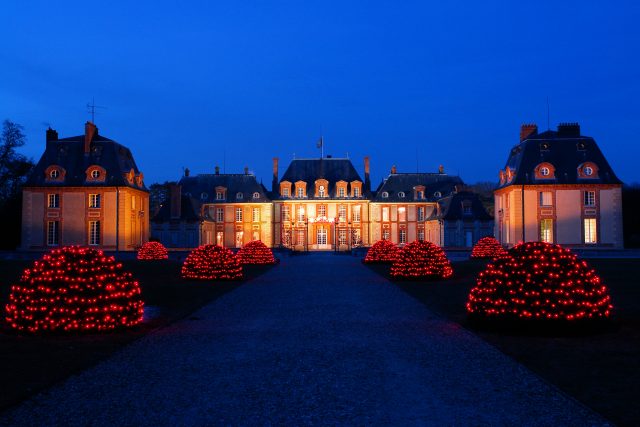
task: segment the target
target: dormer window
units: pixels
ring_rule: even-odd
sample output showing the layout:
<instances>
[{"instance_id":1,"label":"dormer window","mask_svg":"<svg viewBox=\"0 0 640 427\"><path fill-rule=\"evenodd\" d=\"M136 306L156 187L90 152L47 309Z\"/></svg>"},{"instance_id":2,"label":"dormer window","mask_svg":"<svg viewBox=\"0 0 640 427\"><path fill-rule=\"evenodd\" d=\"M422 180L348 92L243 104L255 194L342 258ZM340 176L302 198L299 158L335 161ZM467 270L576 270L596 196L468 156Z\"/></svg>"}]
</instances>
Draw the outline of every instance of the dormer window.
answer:
<instances>
[{"instance_id":1,"label":"dormer window","mask_svg":"<svg viewBox=\"0 0 640 427\"><path fill-rule=\"evenodd\" d=\"M534 170L534 175L536 179L555 179L555 167L551 163L547 162L543 162L538 164Z\"/></svg>"},{"instance_id":2,"label":"dormer window","mask_svg":"<svg viewBox=\"0 0 640 427\"><path fill-rule=\"evenodd\" d=\"M345 197L345 188L343 187L339 187L338 190L338 197L342 198Z\"/></svg>"},{"instance_id":3,"label":"dormer window","mask_svg":"<svg viewBox=\"0 0 640 427\"><path fill-rule=\"evenodd\" d=\"M239 200L243 199L243 194L242 192L238 192L236 195L236 199Z\"/></svg>"},{"instance_id":4,"label":"dormer window","mask_svg":"<svg viewBox=\"0 0 640 427\"><path fill-rule=\"evenodd\" d=\"M318 196L321 197L326 197L326 192L325 187L324 185L320 185L318 189Z\"/></svg>"},{"instance_id":5,"label":"dormer window","mask_svg":"<svg viewBox=\"0 0 640 427\"><path fill-rule=\"evenodd\" d=\"M85 178L87 182L105 182L106 176L106 170L102 167L98 165L93 165L88 167L85 171Z\"/></svg>"},{"instance_id":6,"label":"dormer window","mask_svg":"<svg viewBox=\"0 0 640 427\"><path fill-rule=\"evenodd\" d=\"M468 200L464 200L462 203L463 215L472 215L472 202Z\"/></svg>"},{"instance_id":7,"label":"dormer window","mask_svg":"<svg viewBox=\"0 0 640 427\"><path fill-rule=\"evenodd\" d=\"M434 197L436 198L440 198L442 197L442 193L439 191L437 191L433 193Z\"/></svg>"},{"instance_id":8,"label":"dormer window","mask_svg":"<svg viewBox=\"0 0 640 427\"><path fill-rule=\"evenodd\" d=\"M356 198L360 197L360 188L358 187L354 187L353 193Z\"/></svg>"},{"instance_id":9,"label":"dormer window","mask_svg":"<svg viewBox=\"0 0 640 427\"><path fill-rule=\"evenodd\" d=\"M304 196L304 188L300 187L298 187L297 190L297 197L299 198L303 198Z\"/></svg>"},{"instance_id":10,"label":"dormer window","mask_svg":"<svg viewBox=\"0 0 640 427\"><path fill-rule=\"evenodd\" d=\"M217 187L215 188L216 194L215 199L218 201L222 201L226 199L226 188L224 187Z\"/></svg>"},{"instance_id":11,"label":"dormer window","mask_svg":"<svg viewBox=\"0 0 640 427\"><path fill-rule=\"evenodd\" d=\"M398 195L399 198L403 198L405 197L405 193L403 192L399 192Z\"/></svg>"},{"instance_id":12,"label":"dormer window","mask_svg":"<svg viewBox=\"0 0 640 427\"><path fill-rule=\"evenodd\" d=\"M584 173L586 176L590 176L593 175L593 168L589 166L586 166L584 169Z\"/></svg>"},{"instance_id":13,"label":"dormer window","mask_svg":"<svg viewBox=\"0 0 640 427\"><path fill-rule=\"evenodd\" d=\"M51 170L49 174L50 178L55 179L57 179L58 178L60 174L58 170L56 169L52 170Z\"/></svg>"},{"instance_id":14,"label":"dormer window","mask_svg":"<svg viewBox=\"0 0 640 427\"><path fill-rule=\"evenodd\" d=\"M289 197L289 188L283 188L282 192L282 196L285 197Z\"/></svg>"},{"instance_id":15,"label":"dormer window","mask_svg":"<svg viewBox=\"0 0 640 427\"><path fill-rule=\"evenodd\" d=\"M91 177L94 179L96 179L100 177L100 171L96 169L95 169L91 171Z\"/></svg>"},{"instance_id":16,"label":"dormer window","mask_svg":"<svg viewBox=\"0 0 640 427\"><path fill-rule=\"evenodd\" d=\"M540 173L541 175L546 177L547 176L550 174L550 169L547 167L543 167L540 169Z\"/></svg>"},{"instance_id":17,"label":"dormer window","mask_svg":"<svg viewBox=\"0 0 640 427\"><path fill-rule=\"evenodd\" d=\"M223 194L223 192L219 191L217 191L216 194L216 200L222 200L224 199Z\"/></svg>"},{"instance_id":18,"label":"dormer window","mask_svg":"<svg viewBox=\"0 0 640 427\"><path fill-rule=\"evenodd\" d=\"M306 197L306 189L307 183L304 181L295 181L295 194L297 198L302 198Z\"/></svg>"},{"instance_id":19,"label":"dormer window","mask_svg":"<svg viewBox=\"0 0 640 427\"><path fill-rule=\"evenodd\" d=\"M259 199L260 197L260 193L258 192L254 192L253 195L253 199Z\"/></svg>"},{"instance_id":20,"label":"dormer window","mask_svg":"<svg viewBox=\"0 0 640 427\"><path fill-rule=\"evenodd\" d=\"M578 167L578 177L581 178L591 179L598 178L598 167L595 163L591 162L585 162Z\"/></svg>"},{"instance_id":21,"label":"dormer window","mask_svg":"<svg viewBox=\"0 0 640 427\"><path fill-rule=\"evenodd\" d=\"M383 191L381 195L383 199L384 197L385 199L389 197L389 193L385 191L384 193Z\"/></svg>"},{"instance_id":22,"label":"dormer window","mask_svg":"<svg viewBox=\"0 0 640 427\"><path fill-rule=\"evenodd\" d=\"M57 165L52 165L47 168L44 173L45 173L45 178L47 181L51 181L60 182L64 181L65 175L66 173L64 169Z\"/></svg>"},{"instance_id":23,"label":"dormer window","mask_svg":"<svg viewBox=\"0 0 640 427\"><path fill-rule=\"evenodd\" d=\"M203 201L207 199L208 198L208 194L206 192L202 192L200 196L201 200L203 200Z\"/></svg>"}]
</instances>

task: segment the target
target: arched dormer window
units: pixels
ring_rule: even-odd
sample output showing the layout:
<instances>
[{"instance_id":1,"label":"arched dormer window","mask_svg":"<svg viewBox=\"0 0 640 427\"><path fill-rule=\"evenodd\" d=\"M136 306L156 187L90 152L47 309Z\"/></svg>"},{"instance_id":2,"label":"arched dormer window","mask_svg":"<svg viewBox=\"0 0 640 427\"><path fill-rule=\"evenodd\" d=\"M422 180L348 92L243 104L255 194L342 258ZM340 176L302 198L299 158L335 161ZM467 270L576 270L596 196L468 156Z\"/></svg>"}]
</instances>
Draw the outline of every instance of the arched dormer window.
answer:
<instances>
[{"instance_id":1,"label":"arched dormer window","mask_svg":"<svg viewBox=\"0 0 640 427\"><path fill-rule=\"evenodd\" d=\"M500 185L504 185L506 181L506 175L505 171L501 170L500 169L499 176Z\"/></svg>"},{"instance_id":2,"label":"arched dormer window","mask_svg":"<svg viewBox=\"0 0 640 427\"><path fill-rule=\"evenodd\" d=\"M535 179L556 179L555 172L555 167L551 163L547 162L543 162L538 164L534 170Z\"/></svg>"},{"instance_id":3,"label":"arched dormer window","mask_svg":"<svg viewBox=\"0 0 640 427\"><path fill-rule=\"evenodd\" d=\"M86 169L85 173L87 182L104 182L106 179L106 170L102 167L98 165L92 165Z\"/></svg>"},{"instance_id":4,"label":"arched dormer window","mask_svg":"<svg viewBox=\"0 0 640 427\"><path fill-rule=\"evenodd\" d=\"M242 192L238 192L236 195L236 199L239 200L243 199L243 197L244 197Z\"/></svg>"},{"instance_id":5,"label":"arched dormer window","mask_svg":"<svg viewBox=\"0 0 640 427\"><path fill-rule=\"evenodd\" d=\"M259 199L260 197L260 193L258 192L254 192L253 195L253 199Z\"/></svg>"},{"instance_id":6,"label":"arched dormer window","mask_svg":"<svg viewBox=\"0 0 640 427\"><path fill-rule=\"evenodd\" d=\"M442 197L442 193L439 191L437 191L433 193L433 196L436 198L440 198Z\"/></svg>"},{"instance_id":7,"label":"arched dormer window","mask_svg":"<svg viewBox=\"0 0 640 427\"><path fill-rule=\"evenodd\" d=\"M507 183L511 183L515 177L516 170L510 168L508 165L505 171L506 175L506 181Z\"/></svg>"},{"instance_id":8,"label":"arched dormer window","mask_svg":"<svg viewBox=\"0 0 640 427\"><path fill-rule=\"evenodd\" d=\"M405 197L405 193L403 192L399 192L398 195L399 198L403 198Z\"/></svg>"},{"instance_id":9,"label":"arched dormer window","mask_svg":"<svg viewBox=\"0 0 640 427\"><path fill-rule=\"evenodd\" d=\"M585 179L594 179L599 178L599 168L595 163L591 162L585 162L579 166L577 171L578 173L578 178Z\"/></svg>"},{"instance_id":10,"label":"arched dormer window","mask_svg":"<svg viewBox=\"0 0 640 427\"><path fill-rule=\"evenodd\" d=\"M328 196L328 190L329 182L325 179L317 179L315 182L315 192L314 196L320 198L324 198Z\"/></svg>"},{"instance_id":11,"label":"arched dormer window","mask_svg":"<svg viewBox=\"0 0 640 427\"><path fill-rule=\"evenodd\" d=\"M389 193L385 191L383 193L382 191L381 197L383 198L387 198L389 197Z\"/></svg>"},{"instance_id":12,"label":"arched dormer window","mask_svg":"<svg viewBox=\"0 0 640 427\"><path fill-rule=\"evenodd\" d=\"M326 192L325 187L324 185L320 185L318 189L318 197L326 197Z\"/></svg>"},{"instance_id":13,"label":"arched dormer window","mask_svg":"<svg viewBox=\"0 0 640 427\"><path fill-rule=\"evenodd\" d=\"M224 187L216 187L215 190L216 193L215 200L220 201L222 201L226 199L226 188Z\"/></svg>"},{"instance_id":14,"label":"arched dormer window","mask_svg":"<svg viewBox=\"0 0 640 427\"><path fill-rule=\"evenodd\" d=\"M46 181L51 182L60 182L64 181L66 173L65 169L57 165L50 165L45 171L45 177Z\"/></svg>"},{"instance_id":15,"label":"arched dormer window","mask_svg":"<svg viewBox=\"0 0 640 427\"><path fill-rule=\"evenodd\" d=\"M207 199L208 198L208 194L206 192L202 192L200 196L201 200L203 200L203 201Z\"/></svg>"}]
</instances>

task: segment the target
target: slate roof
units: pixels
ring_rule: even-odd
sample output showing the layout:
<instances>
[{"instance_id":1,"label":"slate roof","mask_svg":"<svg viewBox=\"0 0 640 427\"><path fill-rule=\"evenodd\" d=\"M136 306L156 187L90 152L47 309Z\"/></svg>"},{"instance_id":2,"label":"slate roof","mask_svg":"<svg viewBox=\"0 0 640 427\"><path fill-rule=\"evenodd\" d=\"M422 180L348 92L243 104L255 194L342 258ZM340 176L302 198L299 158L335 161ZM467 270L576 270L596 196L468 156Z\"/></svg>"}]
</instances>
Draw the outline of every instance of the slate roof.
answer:
<instances>
[{"instance_id":1,"label":"slate roof","mask_svg":"<svg viewBox=\"0 0 640 427\"><path fill-rule=\"evenodd\" d=\"M267 195L267 190L262 184L258 182L255 176L251 174L199 174L195 176L183 176L179 183L182 187L182 194L193 197L201 203L238 203L242 202L253 203L262 203L271 201ZM225 187L227 190L227 198L224 200L216 200L216 187ZM253 198L253 194L257 192L259 194L259 198ZM237 198L237 193L242 193L242 198Z\"/></svg>"},{"instance_id":2,"label":"slate roof","mask_svg":"<svg viewBox=\"0 0 640 427\"><path fill-rule=\"evenodd\" d=\"M108 138L99 135L96 128L96 132L92 139L89 154L85 156L84 149L84 135L52 140L47 141L45 150L26 183L25 187L42 187L53 186L76 187L80 186L101 187L124 186L148 191L144 184L140 187L130 183L123 175L133 170L136 175L141 174L130 150L126 147ZM98 165L106 169L106 177L104 182L86 182L86 170L93 165ZM64 182L50 182L46 180L45 172L48 166L57 165L65 169L66 173Z\"/></svg>"},{"instance_id":3,"label":"slate roof","mask_svg":"<svg viewBox=\"0 0 640 427\"><path fill-rule=\"evenodd\" d=\"M461 191L438 200L439 209L433 211L432 215L427 219L460 220L469 220L492 221L493 217L489 215L477 194L469 191ZM471 201L471 214L464 214L463 205L464 201Z\"/></svg>"},{"instance_id":4,"label":"slate roof","mask_svg":"<svg viewBox=\"0 0 640 427\"><path fill-rule=\"evenodd\" d=\"M582 183L605 184L623 184L616 175L593 138L588 136L577 135L565 136L557 131L548 130L539 134L535 133L511 149L505 167L516 171L515 175L511 182L506 181L498 186L500 188L512 185L535 184L577 184ZM536 179L534 169L542 162L551 163L555 168L555 179ZM599 170L597 178L578 178L578 167L586 162L592 162L596 164Z\"/></svg>"},{"instance_id":5,"label":"slate roof","mask_svg":"<svg viewBox=\"0 0 640 427\"><path fill-rule=\"evenodd\" d=\"M337 182L342 181L349 183L356 181L364 182L353 165L350 159L342 158L328 158L309 159L296 159L292 160L279 182L288 181L294 184L298 181L303 181L307 183L307 191L310 196L314 193L315 183L316 179L326 179L329 183L328 194L334 196ZM272 198L280 198L279 194L272 194ZM363 184L363 193L366 190ZM367 193L362 195L367 198Z\"/></svg>"},{"instance_id":6,"label":"slate roof","mask_svg":"<svg viewBox=\"0 0 640 427\"><path fill-rule=\"evenodd\" d=\"M163 203L159 211L151 220L153 222L166 222L172 220L176 220L190 222L197 222L200 220L199 213L201 204L195 199L183 194L181 197L181 213L180 218L171 218L171 204L169 200Z\"/></svg>"},{"instance_id":7,"label":"slate roof","mask_svg":"<svg viewBox=\"0 0 640 427\"><path fill-rule=\"evenodd\" d=\"M455 192L456 188L462 186L464 181L459 177L446 174L436 173L392 173L382 182L376 191L372 201L377 202L397 202L424 201L434 201L447 196ZM425 186L425 199L416 200L414 188L417 186ZM382 197L384 192L389 193L387 198ZM399 196L402 191L404 194L404 198ZM434 193L440 193L439 197Z\"/></svg>"}]
</instances>

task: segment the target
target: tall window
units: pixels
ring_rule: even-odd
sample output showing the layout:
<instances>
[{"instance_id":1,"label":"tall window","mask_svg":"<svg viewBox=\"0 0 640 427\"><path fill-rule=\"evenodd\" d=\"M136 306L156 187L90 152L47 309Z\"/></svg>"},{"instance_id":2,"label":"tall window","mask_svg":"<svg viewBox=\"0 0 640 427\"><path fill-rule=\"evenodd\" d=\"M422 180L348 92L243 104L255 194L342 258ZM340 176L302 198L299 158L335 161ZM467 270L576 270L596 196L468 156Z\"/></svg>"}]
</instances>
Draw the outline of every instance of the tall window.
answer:
<instances>
[{"instance_id":1,"label":"tall window","mask_svg":"<svg viewBox=\"0 0 640 427\"><path fill-rule=\"evenodd\" d=\"M90 194L89 197L89 208L100 208L100 194Z\"/></svg>"},{"instance_id":2,"label":"tall window","mask_svg":"<svg viewBox=\"0 0 640 427\"><path fill-rule=\"evenodd\" d=\"M399 234L399 243L401 244L405 244L407 239L407 233L406 229L400 229Z\"/></svg>"},{"instance_id":3,"label":"tall window","mask_svg":"<svg viewBox=\"0 0 640 427\"><path fill-rule=\"evenodd\" d=\"M359 196L360 198L360 187L354 187L353 191L354 197L358 198Z\"/></svg>"},{"instance_id":4,"label":"tall window","mask_svg":"<svg viewBox=\"0 0 640 427\"><path fill-rule=\"evenodd\" d=\"M540 206L552 206L552 192L548 192L544 191L546 192L540 192L539 195L539 200Z\"/></svg>"},{"instance_id":5,"label":"tall window","mask_svg":"<svg viewBox=\"0 0 640 427\"><path fill-rule=\"evenodd\" d=\"M243 220L243 212L241 207L237 207L235 211L235 218L236 222L242 222Z\"/></svg>"},{"instance_id":6,"label":"tall window","mask_svg":"<svg viewBox=\"0 0 640 427\"><path fill-rule=\"evenodd\" d=\"M260 220L260 208L254 207L252 210L252 221L255 222L259 222Z\"/></svg>"},{"instance_id":7,"label":"tall window","mask_svg":"<svg viewBox=\"0 0 640 427\"><path fill-rule=\"evenodd\" d=\"M339 229L338 234L338 241L339 245L346 245L347 243L347 230L345 229Z\"/></svg>"},{"instance_id":8,"label":"tall window","mask_svg":"<svg viewBox=\"0 0 640 427\"><path fill-rule=\"evenodd\" d=\"M424 190L420 190L418 191L417 192L417 199L421 199L420 200L424 199Z\"/></svg>"},{"instance_id":9,"label":"tall window","mask_svg":"<svg viewBox=\"0 0 640 427\"><path fill-rule=\"evenodd\" d=\"M357 205L352 207L352 221L355 222L360 222L361 218L361 206Z\"/></svg>"},{"instance_id":10,"label":"tall window","mask_svg":"<svg viewBox=\"0 0 640 427\"><path fill-rule=\"evenodd\" d=\"M59 208L59 194L48 194L48 207L51 208Z\"/></svg>"},{"instance_id":11,"label":"tall window","mask_svg":"<svg viewBox=\"0 0 640 427\"><path fill-rule=\"evenodd\" d=\"M222 208L217 208L216 211L216 222L224 222L224 209Z\"/></svg>"},{"instance_id":12,"label":"tall window","mask_svg":"<svg viewBox=\"0 0 640 427\"><path fill-rule=\"evenodd\" d=\"M319 197L325 197L325 189L324 185L320 185L318 189L318 193Z\"/></svg>"},{"instance_id":13,"label":"tall window","mask_svg":"<svg viewBox=\"0 0 640 427\"><path fill-rule=\"evenodd\" d=\"M322 245L326 245L327 243L327 228L323 226L319 226L317 230L317 244Z\"/></svg>"},{"instance_id":14,"label":"tall window","mask_svg":"<svg viewBox=\"0 0 640 427\"><path fill-rule=\"evenodd\" d=\"M347 209L345 205L340 205L338 208L338 215L340 222L346 222L347 213Z\"/></svg>"},{"instance_id":15,"label":"tall window","mask_svg":"<svg viewBox=\"0 0 640 427\"><path fill-rule=\"evenodd\" d=\"M289 188L286 188L286 187L282 189L282 196L285 197L289 197Z\"/></svg>"},{"instance_id":16,"label":"tall window","mask_svg":"<svg viewBox=\"0 0 640 427\"><path fill-rule=\"evenodd\" d=\"M302 187L298 187L297 190L297 197L299 198L303 198L304 196L304 188Z\"/></svg>"},{"instance_id":17,"label":"tall window","mask_svg":"<svg viewBox=\"0 0 640 427\"><path fill-rule=\"evenodd\" d=\"M405 222L406 220L406 208L404 207L399 207L398 210L398 220L401 222Z\"/></svg>"},{"instance_id":18,"label":"tall window","mask_svg":"<svg viewBox=\"0 0 640 427\"><path fill-rule=\"evenodd\" d=\"M285 221L289 221L291 220L290 211L290 207L286 205L283 205L282 208L282 220Z\"/></svg>"},{"instance_id":19,"label":"tall window","mask_svg":"<svg viewBox=\"0 0 640 427\"><path fill-rule=\"evenodd\" d=\"M584 206L589 207L593 207L596 205L595 200L595 191L585 191L584 194Z\"/></svg>"},{"instance_id":20,"label":"tall window","mask_svg":"<svg viewBox=\"0 0 640 427\"><path fill-rule=\"evenodd\" d=\"M59 244L59 221L48 221L47 226L47 245L54 246Z\"/></svg>"},{"instance_id":21,"label":"tall window","mask_svg":"<svg viewBox=\"0 0 640 427\"><path fill-rule=\"evenodd\" d=\"M553 219L542 219L540 223L540 239L542 242L553 243Z\"/></svg>"},{"instance_id":22,"label":"tall window","mask_svg":"<svg viewBox=\"0 0 640 427\"><path fill-rule=\"evenodd\" d=\"M320 217L326 217L327 215L327 206L325 205L318 205L317 210L317 216Z\"/></svg>"},{"instance_id":23,"label":"tall window","mask_svg":"<svg viewBox=\"0 0 640 427\"><path fill-rule=\"evenodd\" d=\"M101 238L100 231L100 221L89 221L89 245L100 245Z\"/></svg>"},{"instance_id":24,"label":"tall window","mask_svg":"<svg viewBox=\"0 0 640 427\"><path fill-rule=\"evenodd\" d=\"M418 207L417 218L418 216L418 221L424 221L425 213L425 208L423 207Z\"/></svg>"},{"instance_id":25,"label":"tall window","mask_svg":"<svg viewBox=\"0 0 640 427\"><path fill-rule=\"evenodd\" d=\"M220 191L216 191L216 200L224 200L224 192Z\"/></svg>"},{"instance_id":26,"label":"tall window","mask_svg":"<svg viewBox=\"0 0 640 427\"><path fill-rule=\"evenodd\" d=\"M341 186L341 187L338 188L338 197L343 198L341 197L345 197L345 188Z\"/></svg>"},{"instance_id":27,"label":"tall window","mask_svg":"<svg viewBox=\"0 0 640 427\"><path fill-rule=\"evenodd\" d=\"M593 244L597 243L596 226L596 218L584 218L584 244Z\"/></svg>"},{"instance_id":28,"label":"tall window","mask_svg":"<svg viewBox=\"0 0 640 427\"><path fill-rule=\"evenodd\" d=\"M389 207L383 207L382 210L382 221L384 222L388 222L389 220Z\"/></svg>"},{"instance_id":29,"label":"tall window","mask_svg":"<svg viewBox=\"0 0 640 427\"><path fill-rule=\"evenodd\" d=\"M425 239L425 234L424 229L419 229L417 235L419 241L424 241Z\"/></svg>"},{"instance_id":30,"label":"tall window","mask_svg":"<svg viewBox=\"0 0 640 427\"><path fill-rule=\"evenodd\" d=\"M303 205L298 208L297 215L297 221L300 222L304 222L305 212Z\"/></svg>"},{"instance_id":31,"label":"tall window","mask_svg":"<svg viewBox=\"0 0 640 427\"><path fill-rule=\"evenodd\" d=\"M389 240L390 238L390 233L389 229L383 229L383 231L382 236L383 240Z\"/></svg>"}]
</instances>

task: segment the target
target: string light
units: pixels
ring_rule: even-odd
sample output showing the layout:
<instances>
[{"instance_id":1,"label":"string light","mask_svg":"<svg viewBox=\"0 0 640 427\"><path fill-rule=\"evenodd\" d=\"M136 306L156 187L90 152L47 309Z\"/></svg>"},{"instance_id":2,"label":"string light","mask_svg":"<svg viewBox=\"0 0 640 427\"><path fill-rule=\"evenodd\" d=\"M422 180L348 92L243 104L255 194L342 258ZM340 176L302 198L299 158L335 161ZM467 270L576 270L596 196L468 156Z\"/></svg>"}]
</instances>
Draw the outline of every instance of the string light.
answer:
<instances>
[{"instance_id":1,"label":"string light","mask_svg":"<svg viewBox=\"0 0 640 427\"><path fill-rule=\"evenodd\" d=\"M480 239L473 248L470 258L475 259L491 259L503 256L507 254L506 250L502 246L494 237L488 236Z\"/></svg>"},{"instance_id":2,"label":"string light","mask_svg":"<svg viewBox=\"0 0 640 427\"><path fill-rule=\"evenodd\" d=\"M12 285L6 310L6 321L15 329L32 333L58 331L103 331L136 325L142 321L144 304L138 282L132 279L132 274L123 270L122 264L116 262L114 257L105 255L103 251L85 247L70 246L53 250L34 263L32 267L24 270L18 285Z\"/></svg>"},{"instance_id":3,"label":"string light","mask_svg":"<svg viewBox=\"0 0 640 427\"><path fill-rule=\"evenodd\" d=\"M182 277L187 279L210 280L236 280L242 278L242 266L238 258L230 249L216 245L208 244L199 247L190 252L183 264L181 271Z\"/></svg>"},{"instance_id":4,"label":"string light","mask_svg":"<svg viewBox=\"0 0 640 427\"><path fill-rule=\"evenodd\" d=\"M509 250L506 256L494 259L478 277L475 286L470 292L467 304L468 314L488 318L506 318L566 320L609 318L613 308L608 290L594 271L582 260L569 250L555 244L540 242L529 242L520 244Z\"/></svg>"},{"instance_id":5,"label":"string light","mask_svg":"<svg viewBox=\"0 0 640 427\"><path fill-rule=\"evenodd\" d=\"M368 251L364 259L364 263L392 263L396 258L400 249L392 242L388 240L383 239L378 241L371 246Z\"/></svg>"},{"instance_id":6,"label":"string light","mask_svg":"<svg viewBox=\"0 0 640 427\"><path fill-rule=\"evenodd\" d=\"M391 277L398 278L408 278L413 279L417 278L438 279L450 278L453 274L453 270L451 264L442 248L432 242L416 240L404 246L400 251L396 259L393 263L390 271Z\"/></svg>"},{"instance_id":7,"label":"string light","mask_svg":"<svg viewBox=\"0 0 640 427\"><path fill-rule=\"evenodd\" d=\"M253 240L242 246L236 255L239 259L241 264L269 265L278 263L273 254L272 250L265 245L261 240Z\"/></svg>"},{"instance_id":8,"label":"string light","mask_svg":"<svg viewBox=\"0 0 640 427\"><path fill-rule=\"evenodd\" d=\"M166 248L162 243L154 241L150 241L142 245L138 251L137 256L137 260L163 260L168 259L168 252Z\"/></svg>"}]
</instances>

